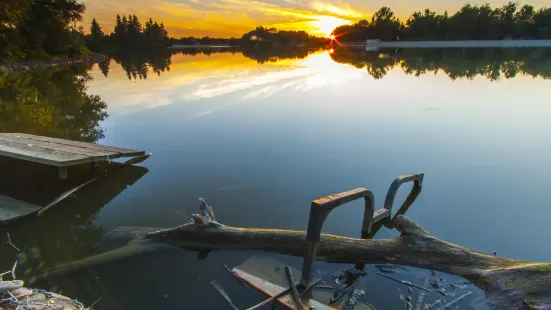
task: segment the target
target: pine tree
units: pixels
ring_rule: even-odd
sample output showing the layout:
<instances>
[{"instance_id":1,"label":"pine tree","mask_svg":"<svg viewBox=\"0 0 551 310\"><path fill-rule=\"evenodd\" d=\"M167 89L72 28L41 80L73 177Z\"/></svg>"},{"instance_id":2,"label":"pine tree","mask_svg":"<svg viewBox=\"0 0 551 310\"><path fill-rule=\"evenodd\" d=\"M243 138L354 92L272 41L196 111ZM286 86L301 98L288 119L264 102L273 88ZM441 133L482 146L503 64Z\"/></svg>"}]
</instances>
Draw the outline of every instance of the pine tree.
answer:
<instances>
[{"instance_id":1,"label":"pine tree","mask_svg":"<svg viewBox=\"0 0 551 310\"><path fill-rule=\"evenodd\" d=\"M97 38L103 38L105 34L103 32L100 26L97 22L95 18L93 18L90 29L90 34L91 32L92 37Z\"/></svg>"}]
</instances>

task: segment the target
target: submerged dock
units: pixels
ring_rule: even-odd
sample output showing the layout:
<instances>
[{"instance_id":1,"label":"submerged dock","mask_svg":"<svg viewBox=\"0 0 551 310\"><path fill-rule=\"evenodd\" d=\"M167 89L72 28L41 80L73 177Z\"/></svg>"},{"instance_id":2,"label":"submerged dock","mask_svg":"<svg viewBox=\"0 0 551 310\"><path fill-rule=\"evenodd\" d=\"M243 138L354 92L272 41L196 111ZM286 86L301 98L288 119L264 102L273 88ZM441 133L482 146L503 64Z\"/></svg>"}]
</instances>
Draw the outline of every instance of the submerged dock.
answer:
<instances>
[{"instance_id":1,"label":"submerged dock","mask_svg":"<svg viewBox=\"0 0 551 310\"><path fill-rule=\"evenodd\" d=\"M144 156L145 151L115 147L83 142L19 133L0 133L0 156L4 156L38 163L53 166L58 168L59 178L63 180L67 178L67 167L89 163L96 165L100 162L118 158Z\"/></svg>"}]
</instances>

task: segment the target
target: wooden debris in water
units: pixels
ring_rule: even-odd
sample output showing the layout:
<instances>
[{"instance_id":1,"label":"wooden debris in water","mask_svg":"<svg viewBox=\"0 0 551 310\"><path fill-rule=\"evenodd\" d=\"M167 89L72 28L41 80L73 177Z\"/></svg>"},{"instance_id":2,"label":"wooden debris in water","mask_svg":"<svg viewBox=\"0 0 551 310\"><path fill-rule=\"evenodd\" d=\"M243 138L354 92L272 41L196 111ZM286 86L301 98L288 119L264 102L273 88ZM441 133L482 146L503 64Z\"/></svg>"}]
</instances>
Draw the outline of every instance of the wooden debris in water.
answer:
<instances>
[{"instance_id":1,"label":"wooden debris in water","mask_svg":"<svg viewBox=\"0 0 551 310\"><path fill-rule=\"evenodd\" d=\"M291 269L287 264L285 267L286 275L287 273L287 278L296 306L298 310L302 310L304 309L297 290L296 286L294 286L295 281L294 280Z\"/></svg>"},{"instance_id":2,"label":"wooden debris in water","mask_svg":"<svg viewBox=\"0 0 551 310\"><path fill-rule=\"evenodd\" d=\"M342 270L339 272L332 275L335 280L336 283L341 284L346 282L349 278L354 277L363 276L367 274L367 272L363 270L361 270L354 268L350 268L348 269Z\"/></svg>"},{"instance_id":3,"label":"wooden debris in water","mask_svg":"<svg viewBox=\"0 0 551 310\"><path fill-rule=\"evenodd\" d=\"M447 304L437 310L443 310L450 309L455 303L459 302L459 301L464 299L472 294L472 292L468 292L464 294L453 300Z\"/></svg>"},{"instance_id":4,"label":"wooden debris in water","mask_svg":"<svg viewBox=\"0 0 551 310\"><path fill-rule=\"evenodd\" d=\"M400 283L406 285L420 289L429 292L433 292L430 290L425 288L414 284L408 281L398 279L394 277L381 273L377 272L377 274L395 281Z\"/></svg>"},{"instance_id":5,"label":"wooden debris in water","mask_svg":"<svg viewBox=\"0 0 551 310\"><path fill-rule=\"evenodd\" d=\"M357 284L356 282L355 282L351 284L342 289L338 289L331 298L330 300L330 304L336 303L337 302L341 299L353 289L354 289Z\"/></svg>"},{"instance_id":6,"label":"wooden debris in water","mask_svg":"<svg viewBox=\"0 0 551 310\"><path fill-rule=\"evenodd\" d=\"M213 280L210 282L213 287L217 289L224 298L230 305L234 310L239 310L234 304L229 296L221 286L216 280Z\"/></svg>"},{"instance_id":7,"label":"wooden debris in water","mask_svg":"<svg viewBox=\"0 0 551 310\"><path fill-rule=\"evenodd\" d=\"M312 288L316 287L317 289L317 284L322 281L323 278L319 278L319 279L311 283L308 287L304 289L300 295L301 298L307 295L312 289Z\"/></svg>"},{"instance_id":8,"label":"wooden debris in water","mask_svg":"<svg viewBox=\"0 0 551 310\"><path fill-rule=\"evenodd\" d=\"M11 245L17 252L20 252L20 249L11 242L10 234L8 232L7 235L8 240L7 244Z\"/></svg>"},{"instance_id":9,"label":"wooden debris in water","mask_svg":"<svg viewBox=\"0 0 551 310\"><path fill-rule=\"evenodd\" d=\"M291 287L288 288L275 295L256 305L252 307L245 309L248 310L254 310L259 308L287 294L291 291ZM298 282L294 284L295 287L300 284Z\"/></svg>"}]
</instances>

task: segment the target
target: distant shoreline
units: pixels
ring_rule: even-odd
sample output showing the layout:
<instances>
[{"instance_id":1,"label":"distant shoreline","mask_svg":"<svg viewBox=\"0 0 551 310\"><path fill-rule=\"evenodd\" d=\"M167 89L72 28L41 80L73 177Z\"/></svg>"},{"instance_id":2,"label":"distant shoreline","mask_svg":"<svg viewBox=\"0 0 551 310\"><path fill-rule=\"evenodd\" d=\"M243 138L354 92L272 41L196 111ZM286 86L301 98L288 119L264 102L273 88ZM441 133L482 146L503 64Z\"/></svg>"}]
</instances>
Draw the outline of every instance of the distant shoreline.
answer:
<instances>
[{"instance_id":1,"label":"distant shoreline","mask_svg":"<svg viewBox=\"0 0 551 310\"><path fill-rule=\"evenodd\" d=\"M344 46L349 47L365 47L369 49L384 48L504 48L537 47L547 47L551 48L551 40L466 40L462 41L391 41L369 42L369 45L367 42L345 43Z\"/></svg>"},{"instance_id":2,"label":"distant shoreline","mask_svg":"<svg viewBox=\"0 0 551 310\"><path fill-rule=\"evenodd\" d=\"M178 45L176 44L169 47L167 47L171 49L190 48L239 48L239 46L225 45Z\"/></svg>"}]
</instances>

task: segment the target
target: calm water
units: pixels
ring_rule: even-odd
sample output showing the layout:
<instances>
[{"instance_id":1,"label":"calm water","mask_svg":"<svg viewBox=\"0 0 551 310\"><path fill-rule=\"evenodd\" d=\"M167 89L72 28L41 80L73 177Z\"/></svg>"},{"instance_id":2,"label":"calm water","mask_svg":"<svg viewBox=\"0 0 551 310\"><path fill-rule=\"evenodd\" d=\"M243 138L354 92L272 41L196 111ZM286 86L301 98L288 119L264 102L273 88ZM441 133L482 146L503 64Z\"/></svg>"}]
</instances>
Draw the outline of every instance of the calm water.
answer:
<instances>
[{"instance_id":1,"label":"calm water","mask_svg":"<svg viewBox=\"0 0 551 310\"><path fill-rule=\"evenodd\" d=\"M310 201L327 195L359 187L372 188L379 209L391 181L400 174L425 172L424 189L407 215L440 238L486 253L496 251L500 256L535 261L551 261L551 248L542 246L551 236L547 228L551 212L549 206L551 134L551 50L392 51L369 54L359 51L338 50L296 54L280 59L275 55L234 52L214 53L180 53L116 58L99 66L16 77L1 84L0 132L28 132L146 150L154 155L138 167L121 171L79 192L43 218L24 220L0 229L1 236L9 231L15 244L32 250L18 269L22 278L29 281L38 272L52 266L101 252L108 232L120 226L171 227L188 221L197 210L197 197L203 197L215 210L219 221L228 225L306 230ZM195 252L168 248L144 255L140 255L68 276L37 284L90 303L101 297L99 309L226 309L226 303L208 283L216 278L241 308L261 300L260 296L237 285L221 267L221 263L233 266L258 253L243 251L216 251L199 261ZM44 205L69 185L53 183L55 171L3 160L2 194ZM357 203L335 211L326 222L324 231L345 236L359 236L362 211ZM393 309L402 306L395 284L372 274L368 278L366 300L380 309ZM14 250L1 245L0 268L8 270L14 261ZM259 253L299 267L301 258ZM395 230L380 230L378 238L399 236ZM336 270L344 266L320 264L320 269ZM75 183L87 176L74 170ZM405 187L398 196L403 200L409 189ZM472 309L468 301L461 308ZM42 178L30 177L40 172Z\"/></svg>"}]
</instances>

